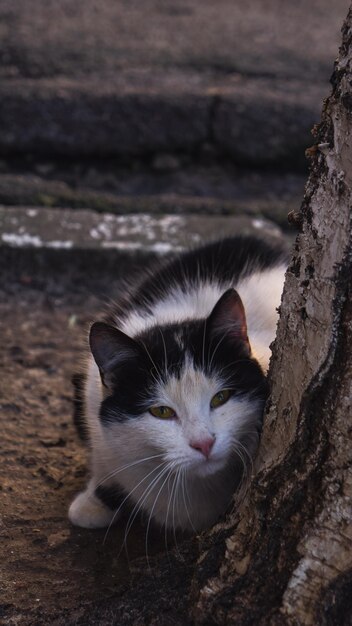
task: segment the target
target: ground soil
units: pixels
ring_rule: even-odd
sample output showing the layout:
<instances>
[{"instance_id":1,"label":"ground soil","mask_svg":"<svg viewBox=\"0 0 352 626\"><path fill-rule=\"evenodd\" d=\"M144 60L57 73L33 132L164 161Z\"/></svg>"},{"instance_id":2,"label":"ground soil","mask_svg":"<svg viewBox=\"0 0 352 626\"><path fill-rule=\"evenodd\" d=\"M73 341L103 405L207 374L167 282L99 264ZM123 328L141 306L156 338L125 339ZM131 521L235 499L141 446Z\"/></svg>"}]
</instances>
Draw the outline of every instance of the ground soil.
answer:
<instances>
[{"instance_id":1,"label":"ground soil","mask_svg":"<svg viewBox=\"0 0 352 626\"><path fill-rule=\"evenodd\" d=\"M2 550L1 567L0 624L89 624L90 608L106 602L113 596L124 594L131 581L129 572L137 570L139 561L144 576L149 567L145 557L145 528L141 522L135 524L129 535L128 552L120 550L124 537L123 523L105 535L105 531L91 531L75 528L67 520L67 508L72 498L84 485L87 473L86 454L72 424L73 402L72 375L80 368L85 349L87 326L102 305L105 297L90 292L90 288L77 277L76 288L63 280L34 283L30 273L2 284L0 308L3 329L1 347L1 462L0 471L1 479L0 530ZM148 540L148 554L164 551L164 537L151 528ZM94 617L92 623L115 623L114 610L106 622ZM126 618L117 623L130 623L130 618Z\"/></svg>"}]
</instances>

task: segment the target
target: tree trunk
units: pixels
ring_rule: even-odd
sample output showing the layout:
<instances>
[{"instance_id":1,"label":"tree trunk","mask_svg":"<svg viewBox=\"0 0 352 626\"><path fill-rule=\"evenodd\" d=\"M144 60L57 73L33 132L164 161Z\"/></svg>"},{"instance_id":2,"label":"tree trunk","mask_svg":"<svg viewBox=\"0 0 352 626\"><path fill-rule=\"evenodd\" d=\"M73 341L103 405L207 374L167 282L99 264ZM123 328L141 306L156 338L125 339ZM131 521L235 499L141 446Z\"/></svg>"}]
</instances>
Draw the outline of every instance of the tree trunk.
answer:
<instances>
[{"instance_id":1,"label":"tree trunk","mask_svg":"<svg viewBox=\"0 0 352 626\"><path fill-rule=\"evenodd\" d=\"M277 335L269 375L272 387L271 399L267 408L256 474L249 492L240 509L229 519L226 527L218 525L205 541L205 550L200 559L198 579L193 581L194 617L197 624L268 624L337 625L352 624L352 444L352 302L351 297L352 261L351 218L352 192L352 8L343 28L343 42L332 79L333 92L324 105L321 125L314 130L316 145L308 151L312 164L300 214L293 216L300 229L286 278Z\"/></svg>"}]
</instances>

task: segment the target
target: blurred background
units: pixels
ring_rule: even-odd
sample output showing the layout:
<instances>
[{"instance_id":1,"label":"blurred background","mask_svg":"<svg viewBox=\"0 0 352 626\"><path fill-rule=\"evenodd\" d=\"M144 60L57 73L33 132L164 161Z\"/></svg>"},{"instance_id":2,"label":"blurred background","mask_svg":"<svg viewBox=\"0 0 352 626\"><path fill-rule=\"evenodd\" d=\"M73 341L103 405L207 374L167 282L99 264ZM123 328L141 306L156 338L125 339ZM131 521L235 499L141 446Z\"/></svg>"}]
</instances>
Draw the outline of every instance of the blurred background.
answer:
<instances>
[{"instance_id":1,"label":"blurred background","mask_svg":"<svg viewBox=\"0 0 352 626\"><path fill-rule=\"evenodd\" d=\"M295 233L287 223L287 213L300 207L307 171L305 149L314 143L309 130L319 121L323 99L330 93L329 81L340 41L340 30L350 2L346 0L0 0L0 314L2 322L0 356L2 390L0 394L1 438L0 462L1 569L2 603L0 612L7 624L76 624L101 623L96 615L114 593L122 597L128 566L124 553L116 559L116 546L123 541L123 529L116 527L104 543L104 533L71 528L66 516L68 504L84 484L87 470L84 452L72 425L72 375L80 371L87 354L87 330L105 302L120 295L121 278L149 263L157 255L164 255L209 238L236 232L254 232L266 237L293 239ZM176 559L169 593L187 598L186 580ZM144 531L131 529L130 558L145 555ZM150 553L165 549L159 532L150 542ZM153 583L150 594L159 592ZM145 560L140 568L145 577Z\"/></svg>"},{"instance_id":2,"label":"blurred background","mask_svg":"<svg viewBox=\"0 0 352 626\"><path fill-rule=\"evenodd\" d=\"M273 224L287 230L287 213L299 207L307 171L305 150L313 141L309 131L319 120L323 98L329 94L329 79L338 49L341 26L349 5L348 0L247 0L175 0L55 0L2 0L0 7L0 180L1 242L7 247L48 247L55 250L107 248L117 250L164 252L238 226L237 222L202 221L202 217L227 215L233 218L258 218L256 228L270 229ZM158 220L161 214L173 215L173 220ZM105 213L121 216L119 220L104 218ZM199 216L188 225L188 216ZM144 214L140 220L128 216Z\"/></svg>"}]
</instances>

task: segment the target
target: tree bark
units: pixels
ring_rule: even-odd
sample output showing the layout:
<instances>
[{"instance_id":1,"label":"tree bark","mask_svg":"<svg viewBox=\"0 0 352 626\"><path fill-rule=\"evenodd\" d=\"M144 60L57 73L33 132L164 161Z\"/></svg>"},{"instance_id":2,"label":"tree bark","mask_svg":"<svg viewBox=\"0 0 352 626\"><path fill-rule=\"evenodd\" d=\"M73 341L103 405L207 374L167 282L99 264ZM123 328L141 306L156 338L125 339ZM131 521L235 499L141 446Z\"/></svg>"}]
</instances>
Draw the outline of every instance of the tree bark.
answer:
<instances>
[{"instance_id":1,"label":"tree bark","mask_svg":"<svg viewBox=\"0 0 352 626\"><path fill-rule=\"evenodd\" d=\"M226 526L219 524L204 540L204 550L198 562L198 575L193 581L193 616L196 624L233 624L239 625L281 624L294 625L352 624L352 419L352 301L351 297L352 263L351 211L352 195L352 8L342 28L343 41L332 78L333 92L324 104L321 124L313 130L317 143L310 151L311 169L300 214L294 217L301 230L295 243L294 254L287 273L278 328L269 375L272 387L271 398L266 411L262 440L253 483L241 506L228 520Z\"/></svg>"}]
</instances>

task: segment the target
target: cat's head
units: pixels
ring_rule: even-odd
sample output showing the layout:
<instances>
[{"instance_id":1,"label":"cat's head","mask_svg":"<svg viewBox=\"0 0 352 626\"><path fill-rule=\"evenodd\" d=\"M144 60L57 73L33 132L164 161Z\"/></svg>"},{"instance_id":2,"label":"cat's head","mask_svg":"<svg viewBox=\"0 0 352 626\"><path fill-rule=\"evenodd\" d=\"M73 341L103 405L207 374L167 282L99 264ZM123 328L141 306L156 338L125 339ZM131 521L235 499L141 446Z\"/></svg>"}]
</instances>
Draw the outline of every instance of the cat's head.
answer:
<instances>
[{"instance_id":1,"label":"cat's head","mask_svg":"<svg viewBox=\"0 0 352 626\"><path fill-rule=\"evenodd\" d=\"M105 398L101 407L100 417L107 437L118 454L122 447L128 448L131 459L157 455L177 468L182 467L199 476L211 475L224 468L231 458L240 457L246 464L256 448L267 391L266 379L258 363L252 356L247 334L245 314L241 299L235 290L230 289L220 299L206 320L191 320L161 327L155 326L132 339L121 331L102 322L93 323L90 335L91 350L100 371L105 390Z\"/></svg>"}]
</instances>

